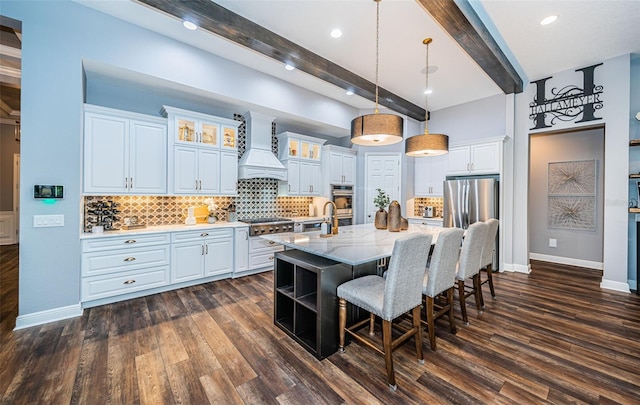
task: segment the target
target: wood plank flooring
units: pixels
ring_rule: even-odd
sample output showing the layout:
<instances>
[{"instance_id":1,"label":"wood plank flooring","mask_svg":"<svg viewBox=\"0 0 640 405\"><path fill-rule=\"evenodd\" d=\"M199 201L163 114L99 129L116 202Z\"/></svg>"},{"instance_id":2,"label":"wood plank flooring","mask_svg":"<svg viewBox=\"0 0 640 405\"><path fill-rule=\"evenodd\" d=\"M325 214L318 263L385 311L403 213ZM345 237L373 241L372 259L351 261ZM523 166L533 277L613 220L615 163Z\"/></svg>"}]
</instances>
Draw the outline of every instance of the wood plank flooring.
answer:
<instances>
[{"instance_id":1,"label":"wood plank flooring","mask_svg":"<svg viewBox=\"0 0 640 405\"><path fill-rule=\"evenodd\" d=\"M85 310L82 317L12 332L12 320L6 319L13 309L4 298L18 296L9 283L2 282L2 327L0 339L0 404L353 404L575 404L640 404L640 296L599 289L600 272L533 261L531 275L508 273L494 274L497 300L492 300L485 289L486 310L479 316L473 305L469 306L470 326L458 325L458 333L453 335L444 321L437 330L438 350L431 351L425 339L425 365L416 363L414 346L410 341L394 353L398 391L392 394L387 387L383 359L353 342L344 354L337 353L319 362L272 324L272 273L220 281ZM17 261L8 248L2 247L2 274Z\"/></svg>"}]
</instances>

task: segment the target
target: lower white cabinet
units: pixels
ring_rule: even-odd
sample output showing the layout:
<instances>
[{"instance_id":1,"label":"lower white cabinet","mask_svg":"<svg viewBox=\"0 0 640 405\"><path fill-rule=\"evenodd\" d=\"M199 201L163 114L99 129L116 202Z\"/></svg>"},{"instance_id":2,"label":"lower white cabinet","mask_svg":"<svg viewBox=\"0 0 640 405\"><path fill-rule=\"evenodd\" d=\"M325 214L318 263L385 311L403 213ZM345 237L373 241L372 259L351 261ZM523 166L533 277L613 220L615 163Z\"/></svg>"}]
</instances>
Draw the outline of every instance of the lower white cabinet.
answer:
<instances>
[{"instance_id":1,"label":"lower white cabinet","mask_svg":"<svg viewBox=\"0 0 640 405\"><path fill-rule=\"evenodd\" d=\"M132 237L122 237L87 239L82 241L81 289L81 300L85 302L148 289L163 286L170 284L170 258L169 237L167 233Z\"/></svg>"},{"instance_id":2,"label":"lower white cabinet","mask_svg":"<svg viewBox=\"0 0 640 405\"><path fill-rule=\"evenodd\" d=\"M443 225L443 219L431 218L409 218L408 220L409 224L424 225L438 227L442 227Z\"/></svg>"},{"instance_id":3,"label":"lower white cabinet","mask_svg":"<svg viewBox=\"0 0 640 405\"><path fill-rule=\"evenodd\" d=\"M272 241L269 241L258 236L249 237L249 270L253 272L260 270L264 271L273 270L275 254L276 252L284 250L283 246Z\"/></svg>"},{"instance_id":4,"label":"lower white cabinet","mask_svg":"<svg viewBox=\"0 0 640 405\"><path fill-rule=\"evenodd\" d=\"M233 276L236 277L240 275L249 270L249 227L242 227L240 228L235 228L234 253L235 259L235 263Z\"/></svg>"},{"instance_id":5,"label":"lower white cabinet","mask_svg":"<svg viewBox=\"0 0 640 405\"><path fill-rule=\"evenodd\" d=\"M227 274L231 274L233 270L233 255L229 253L233 251L233 230L229 228L220 229L174 233L171 239L171 283L178 283L203 278Z\"/></svg>"}]
</instances>

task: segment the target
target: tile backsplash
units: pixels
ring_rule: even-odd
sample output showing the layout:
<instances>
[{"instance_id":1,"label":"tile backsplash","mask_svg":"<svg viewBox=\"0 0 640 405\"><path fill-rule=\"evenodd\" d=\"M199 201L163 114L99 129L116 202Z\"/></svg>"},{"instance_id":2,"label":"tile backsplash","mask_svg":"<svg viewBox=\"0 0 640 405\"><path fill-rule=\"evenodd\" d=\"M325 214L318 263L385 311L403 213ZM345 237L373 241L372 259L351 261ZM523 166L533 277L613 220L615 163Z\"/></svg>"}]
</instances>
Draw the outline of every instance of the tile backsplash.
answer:
<instances>
[{"instance_id":1,"label":"tile backsplash","mask_svg":"<svg viewBox=\"0 0 640 405\"><path fill-rule=\"evenodd\" d=\"M443 207L443 198L437 197L432 198L416 197L414 200L414 216L423 216L423 210L425 206L433 206L435 209L435 216L442 217Z\"/></svg>"}]
</instances>

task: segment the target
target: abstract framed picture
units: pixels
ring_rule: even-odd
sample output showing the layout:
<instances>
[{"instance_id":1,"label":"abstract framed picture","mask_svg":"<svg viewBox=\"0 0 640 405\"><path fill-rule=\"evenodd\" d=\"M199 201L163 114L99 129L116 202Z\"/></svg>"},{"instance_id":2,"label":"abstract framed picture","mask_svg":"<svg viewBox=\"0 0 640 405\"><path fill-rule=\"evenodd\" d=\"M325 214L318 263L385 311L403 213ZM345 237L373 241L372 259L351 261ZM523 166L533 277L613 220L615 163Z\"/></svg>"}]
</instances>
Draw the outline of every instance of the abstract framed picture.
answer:
<instances>
[{"instance_id":1,"label":"abstract framed picture","mask_svg":"<svg viewBox=\"0 0 640 405\"><path fill-rule=\"evenodd\" d=\"M553 228L576 230L587 230L592 231L596 229L596 213L595 209L596 205L596 200L595 196L548 196L548 227Z\"/></svg>"},{"instance_id":2,"label":"abstract framed picture","mask_svg":"<svg viewBox=\"0 0 640 405\"><path fill-rule=\"evenodd\" d=\"M548 163L548 195L596 195L596 160L584 160L582 161L552 162Z\"/></svg>"}]
</instances>

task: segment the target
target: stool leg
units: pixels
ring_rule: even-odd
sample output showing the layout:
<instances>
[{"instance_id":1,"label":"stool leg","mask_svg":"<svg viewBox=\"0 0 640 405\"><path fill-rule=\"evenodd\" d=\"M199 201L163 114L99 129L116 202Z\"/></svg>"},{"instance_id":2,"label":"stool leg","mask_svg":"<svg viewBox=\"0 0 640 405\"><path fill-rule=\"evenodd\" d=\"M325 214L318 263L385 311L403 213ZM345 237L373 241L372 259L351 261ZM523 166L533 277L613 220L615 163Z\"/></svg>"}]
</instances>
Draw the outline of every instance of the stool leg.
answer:
<instances>
[{"instance_id":1,"label":"stool leg","mask_svg":"<svg viewBox=\"0 0 640 405\"><path fill-rule=\"evenodd\" d=\"M397 385L395 380L395 376L393 364L392 351L392 338L391 321L386 320L382 319L383 339L383 346L387 376L389 386L392 391L396 391Z\"/></svg>"},{"instance_id":2,"label":"stool leg","mask_svg":"<svg viewBox=\"0 0 640 405\"><path fill-rule=\"evenodd\" d=\"M373 336L374 334L375 316L373 313L370 313L369 328L369 335Z\"/></svg>"},{"instance_id":3,"label":"stool leg","mask_svg":"<svg viewBox=\"0 0 640 405\"><path fill-rule=\"evenodd\" d=\"M461 309L462 318L465 325L469 325L466 307L464 280L457 280L458 285L459 297L459 298Z\"/></svg>"},{"instance_id":4,"label":"stool leg","mask_svg":"<svg viewBox=\"0 0 640 405\"><path fill-rule=\"evenodd\" d=\"M452 333L455 334L457 333L457 330L455 322L454 311L454 287L451 287L451 288L447 290L447 300L449 308L448 312L449 316L450 328Z\"/></svg>"},{"instance_id":5,"label":"stool leg","mask_svg":"<svg viewBox=\"0 0 640 405\"><path fill-rule=\"evenodd\" d=\"M434 298L427 295L426 300L426 306L425 310L426 314L428 329L430 344L431 349L435 351L436 349L435 329L434 308Z\"/></svg>"},{"instance_id":6,"label":"stool leg","mask_svg":"<svg viewBox=\"0 0 640 405\"><path fill-rule=\"evenodd\" d=\"M422 346L422 337L421 316L420 311L421 307L419 305L413 309L413 320L414 338L416 346L416 352L419 364L424 364L424 360Z\"/></svg>"},{"instance_id":7,"label":"stool leg","mask_svg":"<svg viewBox=\"0 0 640 405\"><path fill-rule=\"evenodd\" d=\"M480 278L480 274L479 272L473 276L472 279L473 284L476 307L479 313L483 313L483 307L484 307L481 287Z\"/></svg>"},{"instance_id":8,"label":"stool leg","mask_svg":"<svg viewBox=\"0 0 640 405\"><path fill-rule=\"evenodd\" d=\"M339 351L344 352L345 335L346 319L346 300L340 297L339 302Z\"/></svg>"},{"instance_id":9,"label":"stool leg","mask_svg":"<svg viewBox=\"0 0 640 405\"><path fill-rule=\"evenodd\" d=\"M486 269L488 277L488 281L490 288L491 294L493 299L496 299L492 276L492 264L489 264Z\"/></svg>"}]
</instances>

